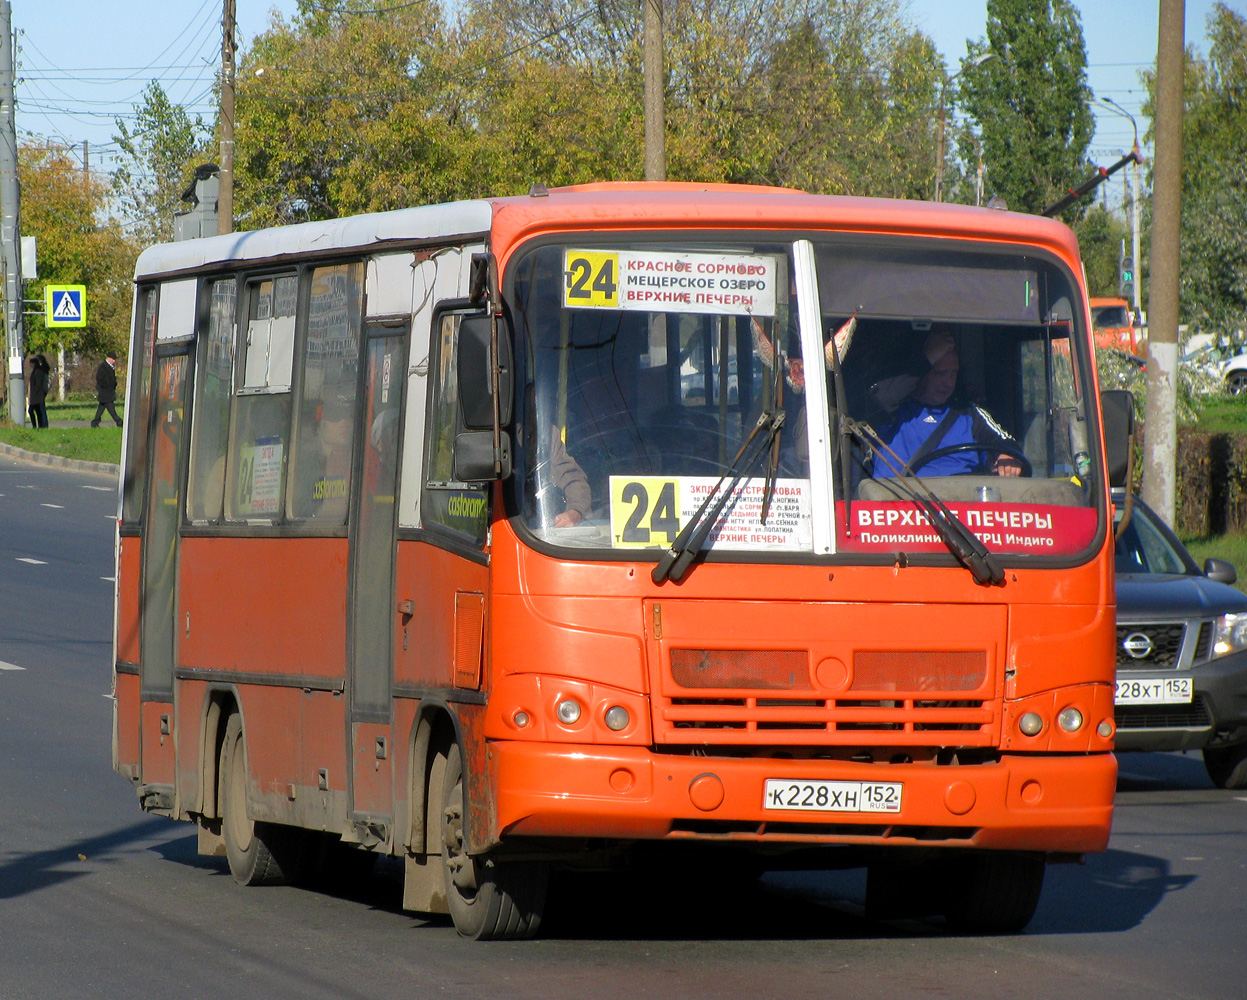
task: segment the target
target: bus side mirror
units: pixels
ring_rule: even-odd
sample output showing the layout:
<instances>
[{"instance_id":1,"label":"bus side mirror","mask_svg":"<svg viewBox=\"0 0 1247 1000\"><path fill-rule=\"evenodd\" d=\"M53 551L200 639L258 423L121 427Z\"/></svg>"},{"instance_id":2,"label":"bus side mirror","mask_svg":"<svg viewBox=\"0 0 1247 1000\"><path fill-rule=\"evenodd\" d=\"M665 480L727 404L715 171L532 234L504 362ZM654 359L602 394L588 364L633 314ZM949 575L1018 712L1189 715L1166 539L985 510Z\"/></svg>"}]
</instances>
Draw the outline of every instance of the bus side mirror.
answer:
<instances>
[{"instance_id":1,"label":"bus side mirror","mask_svg":"<svg viewBox=\"0 0 1247 1000\"><path fill-rule=\"evenodd\" d=\"M501 436L501 470L496 472L494 459L493 436L492 430L471 430L458 433L454 439L453 474L456 480L463 483L482 483L510 477L512 469L510 435L504 432Z\"/></svg>"},{"instance_id":2,"label":"bus side mirror","mask_svg":"<svg viewBox=\"0 0 1247 1000\"><path fill-rule=\"evenodd\" d=\"M464 428L471 430L492 430L494 414L490 360L491 318L487 315L464 316L460 323L458 335L457 377L459 398ZM510 423L513 379L510 327L502 317L497 317L497 331L499 376L498 380L500 424L504 427Z\"/></svg>"},{"instance_id":3,"label":"bus side mirror","mask_svg":"<svg viewBox=\"0 0 1247 1000\"><path fill-rule=\"evenodd\" d=\"M1133 393L1127 390L1106 390L1101 393L1101 407L1109 481L1111 487L1128 487L1128 480L1135 416Z\"/></svg>"}]
</instances>

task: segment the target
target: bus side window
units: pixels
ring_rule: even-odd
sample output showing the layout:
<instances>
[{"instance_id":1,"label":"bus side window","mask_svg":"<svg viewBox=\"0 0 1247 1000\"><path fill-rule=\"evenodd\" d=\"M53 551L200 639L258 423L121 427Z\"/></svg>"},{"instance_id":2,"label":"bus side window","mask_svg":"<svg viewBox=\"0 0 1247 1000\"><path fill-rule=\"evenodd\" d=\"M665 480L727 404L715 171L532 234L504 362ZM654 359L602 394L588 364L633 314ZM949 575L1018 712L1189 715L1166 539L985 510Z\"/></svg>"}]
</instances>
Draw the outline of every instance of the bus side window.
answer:
<instances>
[{"instance_id":1,"label":"bus side window","mask_svg":"<svg viewBox=\"0 0 1247 1000\"><path fill-rule=\"evenodd\" d=\"M421 508L425 525L437 525L470 538L478 544L485 544L488 519L488 489L455 482L453 472L454 444L457 433L463 429L457 387L457 357L458 333L461 316L447 313L436 320L437 326L433 349L435 357L430 372L432 398L426 434L426 479Z\"/></svg>"},{"instance_id":2,"label":"bus side window","mask_svg":"<svg viewBox=\"0 0 1247 1000\"><path fill-rule=\"evenodd\" d=\"M312 273L308 304L303 373L296 412L296 426L288 500L289 516L294 519L313 519L325 524L342 525L347 517L354 449L364 267L361 262L316 268Z\"/></svg>"},{"instance_id":3,"label":"bus side window","mask_svg":"<svg viewBox=\"0 0 1247 1000\"><path fill-rule=\"evenodd\" d=\"M292 275L247 283L247 325L243 351L244 386L234 401L226 482L226 515L228 520L274 522L280 519L284 505L284 485L291 415L291 381L298 278Z\"/></svg>"},{"instance_id":4,"label":"bus side window","mask_svg":"<svg viewBox=\"0 0 1247 1000\"><path fill-rule=\"evenodd\" d=\"M129 446L127 450L127 465L123 485L123 519L128 523L135 523L141 519L144 507L146 490L146 460L148 445L148 419L150 402L152 362L154 356L157 316L157 290L153 285L140 290L136 299L136 341L133 345L129 362L127 420L126 432L129 436Z\"/></svg>"},{"instance_id":5,"label":"bus side window","mask_svg":"<svg viewBox=\"0 0 1247 1000\"><path fill-rule=\"evenodd\" d=\"M219 523L223 515L224 493L224 476L234 356L237 281L233 277L212 282L207 287L208 310L206 336L201 337L191 443L188 500L188 517L195 522Z\"/></svg>"}]
</instances>

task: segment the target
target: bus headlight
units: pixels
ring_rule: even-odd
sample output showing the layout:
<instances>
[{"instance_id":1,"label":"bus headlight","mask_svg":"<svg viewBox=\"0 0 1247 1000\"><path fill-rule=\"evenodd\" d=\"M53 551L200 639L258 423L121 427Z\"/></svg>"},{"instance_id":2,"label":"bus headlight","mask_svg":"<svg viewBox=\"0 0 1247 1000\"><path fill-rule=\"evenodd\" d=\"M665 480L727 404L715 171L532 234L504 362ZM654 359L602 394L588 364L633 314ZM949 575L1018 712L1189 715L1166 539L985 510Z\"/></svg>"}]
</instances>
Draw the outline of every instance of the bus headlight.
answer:
<instances>
[{"instance_id":1,"label":"bus headlight","mask_svg":"<svg viewBox=\"0 0 1247 1000\"><path fill-rule=\"evenodd\" d=\"M1021 716L1018 723L1018 727L1021 732L1028 736L1034 736L1039 734L1043 728L1043 720L1041 716L1034 712L1027 712Z\"/></svg>"},{"instance_id":2,"label":"bus headlight","mask_svg":"<svg viewBox=\"0 0 1247 1000\"><path fill-rule=\"evenodd\" d=\"M1083 717L1081 712L1077 708L1071 707L1067 707L1058 714L1057 721L1061 729L1067 732L1072 733L1077 731L1083 726Z\"/></svg>"},{"instance_id":3,"label":"bus headlight","mask_svg":"<svg viewBox=\"0 0 1247 1000\"><path fill-rule=\"evenodd\" d=\"M580 720L582 710L580 704L574 699L568 698L559 702L556 707L556 715L559 721L567 725L573 725Z\"/></svg>"},{"instance_id":4,"label":"bus headlight","mask_svg":"<svg viewBox=\"0 0 1247 1000\"><path fill-rule=\"evenodd\" d=\"M1230 613L1220 616L1215 622L1215 632L1212 656L1224 656L1247 648L1247 613Z\"/></svg>"},{"instance_id":5,"label":"bus headlight","mask_svg":"<svg viewBox=\"0 0 1247 1000\"><path fill-rule=\"evenodd\" d=\"M608 709L604 716L604 720L607 727L613 731L618 732L628 727L631 720L628 712L624 707L617 705Z\"/></svg>"}]
</instances>

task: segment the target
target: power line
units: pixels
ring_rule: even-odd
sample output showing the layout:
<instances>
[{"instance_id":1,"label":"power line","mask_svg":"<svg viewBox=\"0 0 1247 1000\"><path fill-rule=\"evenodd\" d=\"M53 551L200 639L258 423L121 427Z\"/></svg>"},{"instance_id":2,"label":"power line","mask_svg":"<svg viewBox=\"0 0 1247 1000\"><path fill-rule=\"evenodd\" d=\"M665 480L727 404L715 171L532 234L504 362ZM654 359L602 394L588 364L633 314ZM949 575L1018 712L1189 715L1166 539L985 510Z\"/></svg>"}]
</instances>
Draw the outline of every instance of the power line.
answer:
<instances>
[{"instance_id":1,"label":"power line","mask_svg":"<svg viewBox=\"0 0 1247 1000\"><path fill-rule=\"evenodd\" d=\"M346 7L329 7L308 0L308 7L326 13L332 13L352 15L364 15L381 14L421 5L428 2L428 0L411 0L411 2L397 4L392 6L374 9L354 9Z\"/></svg>"}]
</instances>

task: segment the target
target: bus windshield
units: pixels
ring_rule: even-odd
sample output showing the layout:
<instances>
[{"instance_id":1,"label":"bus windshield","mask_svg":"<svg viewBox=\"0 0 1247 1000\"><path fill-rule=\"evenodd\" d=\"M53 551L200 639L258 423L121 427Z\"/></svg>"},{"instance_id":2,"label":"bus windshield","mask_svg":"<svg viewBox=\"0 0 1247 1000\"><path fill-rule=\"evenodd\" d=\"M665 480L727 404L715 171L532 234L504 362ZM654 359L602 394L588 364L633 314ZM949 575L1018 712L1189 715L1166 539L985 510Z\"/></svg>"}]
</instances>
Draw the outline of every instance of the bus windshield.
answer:
<instances>
[{"instance_id":1,"label":"bus windshield","mask_svg":"<svg viewBox=\"0 0 1247 1000\"><path fill-rule=\"evenodd\" d=\"M510 300L522 362L517 427L520 515L527 528L544 543L618 551L665 550L729 469L744 473L715 524L708 549L789 557L835 553L948 553L912 498L916 476L993 551L1018 556L1080 554L1097 534L1096 469L1087 416L1088 352L1075 346L1073 317L1082 315L1075 284L1059 265L1042 256L925 241L857 243L837 238L790 242L743 238L700 242L569 242L542 245L519 257L510 272ZM784 418L775 442L746 452L746 469L735 461L761 420L778 411ZM831 369L841 362L840 392Z\"/></svg>"}]
</instances>

